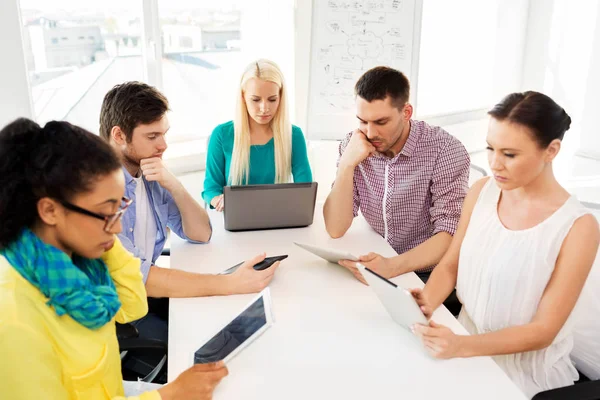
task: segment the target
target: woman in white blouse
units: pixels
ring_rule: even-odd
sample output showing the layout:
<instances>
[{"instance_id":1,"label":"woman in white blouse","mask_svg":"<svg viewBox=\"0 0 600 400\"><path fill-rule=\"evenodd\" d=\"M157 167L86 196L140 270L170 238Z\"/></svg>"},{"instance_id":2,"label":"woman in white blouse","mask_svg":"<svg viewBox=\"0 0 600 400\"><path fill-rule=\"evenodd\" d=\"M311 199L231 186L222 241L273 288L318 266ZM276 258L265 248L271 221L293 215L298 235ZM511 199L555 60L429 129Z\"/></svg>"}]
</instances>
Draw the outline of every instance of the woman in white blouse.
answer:
<instances>
[{"instance_id":1,"label":"woman in white blouse","mask_svg":"<svg viewBox=\"0 0 600 400\"><path fill-rule=\"evenodd\" d=\"M440 358L492 356L512 380L530 397L541 391L569 385L579 378L569 357L573 344L574 308L594 260L600 239L600 232L596 219L558 183L553 173L552 162L561 148L561 140L572 122L566 112L549 97L536 92L510 94L491 110L487 139L488 161L494 177L481 179L471 189L465 200L460 223L450 248L432 274L424 289L413 289L413 294L428 317L446 298L455 286L463 306L459 319L471 336L456 335L449 329L432 321L429 326L415 325L413 329L433 356Z\"/></svg>"}]
</instances>

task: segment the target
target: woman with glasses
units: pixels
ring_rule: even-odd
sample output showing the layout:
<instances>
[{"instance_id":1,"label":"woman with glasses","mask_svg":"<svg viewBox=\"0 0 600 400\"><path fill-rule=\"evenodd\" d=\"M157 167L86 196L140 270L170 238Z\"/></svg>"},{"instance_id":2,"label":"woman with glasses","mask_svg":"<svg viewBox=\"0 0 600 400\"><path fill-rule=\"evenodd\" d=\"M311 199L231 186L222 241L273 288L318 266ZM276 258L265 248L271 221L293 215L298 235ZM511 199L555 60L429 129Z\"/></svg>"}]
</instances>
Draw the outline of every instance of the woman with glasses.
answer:
<instances>
[{"instance_id":1,"label":"woman with glasses","mask_svg":"<svg viewBox=\"0 0 600 400\"><path fill-rule=\"evenodd\" d=\"M67 209L75 212L95 218L101 220L105 222L104 229L107 233L111 231L115 223L120 220L126 209L134 202L126 197L122 197L121 201L121 205L119 209L116 213L108 215L103 215L93 212L87 210L63 200L59 200L60 204Z\"/></svg>"},{"instance_id":2,"label":"woman with glasses","mask_svg":"<svg viewBox=\"0 0 600 400\"><path fill-rule=\"evenodd\" d=\"M115 329L115 321L123 323L138 319L147 312L146 294L139 267L140 262L124 249L115 236L121 229L120 219L131 201L123 197L124 183L120 162L109 146L99 137L65 122L50 122L43 128L28 119L20 119L0 130L0 350L3 360L0 364L0 385L3 399L101 399L118 398L124 395L119 352ZM139 399L211 398L213 389L228 372L222 364L193 367L186 371L172 383L141 395Z\"/></svg>"}]
</instances>

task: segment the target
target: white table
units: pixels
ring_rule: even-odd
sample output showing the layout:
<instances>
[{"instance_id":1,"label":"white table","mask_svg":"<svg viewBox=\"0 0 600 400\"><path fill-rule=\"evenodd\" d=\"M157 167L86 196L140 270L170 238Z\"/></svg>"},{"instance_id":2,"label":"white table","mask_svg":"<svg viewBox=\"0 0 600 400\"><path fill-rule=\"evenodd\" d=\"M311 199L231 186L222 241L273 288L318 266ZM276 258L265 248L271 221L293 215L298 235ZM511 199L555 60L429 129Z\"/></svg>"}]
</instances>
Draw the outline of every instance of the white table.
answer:
<instances>
[{"instance_id":1,"label":"white table","mask_svg":"<svg viewBox=\"0 0 600 400\"><path fill-rule=\"evenodd\" d=\"M270 286L276 323L228 364L230 375L222 381L214 396L217 400L278 399L400 399L526 399L522 393L489 357L438 361L429 357L413 335L394 323L370 288L361 284L345 269L320 259L294 245L293 240L347 250L357 255L373 251L390 257L396 253L361 217L356 218L350 231L341 239L330 239L325 230L321 209L322 205L317 205L314 224L308 228L246 232L228 232L224 230L222 215L213 211L211 215L214 232L210 244L194 245L173 237L171 248L171 267L200 273L216 273L265 250L268 256L287 254ZM169 329L169 382L192 365L195 350L235 316L255 295L180 299L171 299ZM446 308L442 307L434 315L434 320L450 327L457 333L467 333ZM405 287L423 287L422 282L413 272L393 279L395 283Z\"/></svg>"}]
</instances>

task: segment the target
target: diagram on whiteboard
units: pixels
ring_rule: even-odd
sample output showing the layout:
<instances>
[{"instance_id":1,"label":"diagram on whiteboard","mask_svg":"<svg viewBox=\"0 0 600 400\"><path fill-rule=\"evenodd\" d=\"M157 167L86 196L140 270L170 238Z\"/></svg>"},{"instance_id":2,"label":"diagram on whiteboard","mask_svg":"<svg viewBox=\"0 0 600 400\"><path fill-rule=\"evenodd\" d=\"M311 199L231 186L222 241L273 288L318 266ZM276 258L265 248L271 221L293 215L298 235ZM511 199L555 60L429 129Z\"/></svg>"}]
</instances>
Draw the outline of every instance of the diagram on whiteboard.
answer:
<instances>
[{"instance_id":1,"label":"diagram on whiteboard","mask_svg":"<svg viewBox=\"0 0 600 400\"><path fill-rule=\"evenodd\" d=\"M354 111L354 86L358 78L367 70L378 65L387 65L400 70L410 76L414 2L405 0L315 0L314 5L315 18L313 22L313 38L311 72L311 109L315 115L347 114Z\"/></svg>"}]
</instances>

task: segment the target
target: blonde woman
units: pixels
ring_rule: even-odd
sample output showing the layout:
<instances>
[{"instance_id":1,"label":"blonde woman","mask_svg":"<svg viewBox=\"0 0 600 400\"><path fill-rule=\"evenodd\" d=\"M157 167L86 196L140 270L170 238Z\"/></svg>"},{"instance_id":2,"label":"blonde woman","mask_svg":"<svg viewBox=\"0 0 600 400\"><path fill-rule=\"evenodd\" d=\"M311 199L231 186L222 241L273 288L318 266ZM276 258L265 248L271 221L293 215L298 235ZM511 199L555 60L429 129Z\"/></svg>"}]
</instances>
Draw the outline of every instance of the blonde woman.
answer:
<instances>
[{"instance_id":1,"label":"blonde woman","mask_svg":"<svg viewBox=\"0 0 600 400\"><path fill-rule=\"evenodd\" d=\"M208 148L203 196L204 201L219 211L223 211L223 186L230 185L288 183L293 176L293 182L312 182L312 175L307 155L305 139L300 128L291 124L289 118L284 79L280 69L274 62L262 59L249 64L242 76L240 86L240 94L237 100L235 119L215 127L211 135Z\"/></svg>"}]
</instances>

